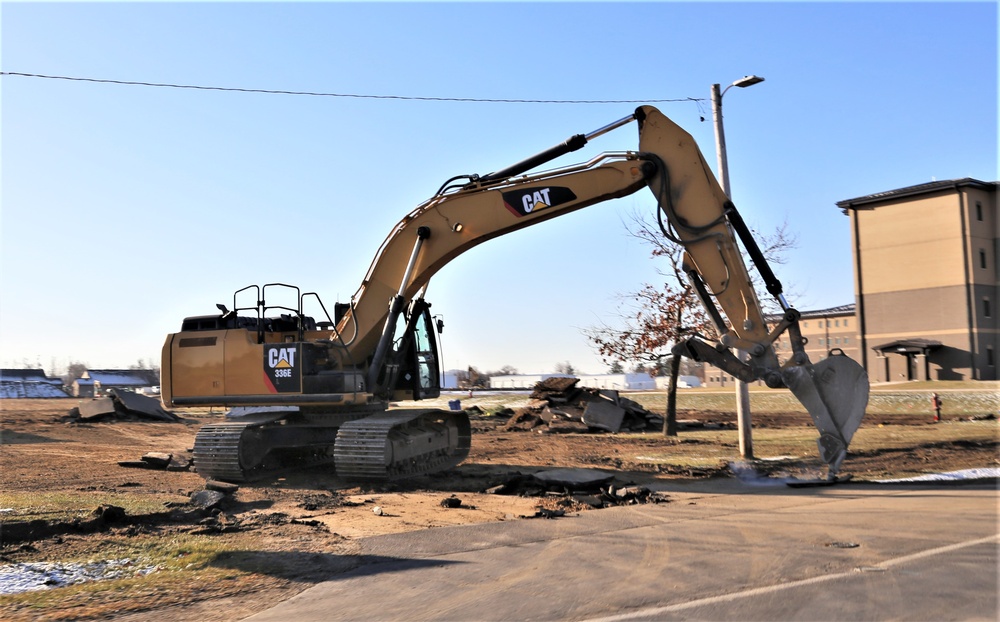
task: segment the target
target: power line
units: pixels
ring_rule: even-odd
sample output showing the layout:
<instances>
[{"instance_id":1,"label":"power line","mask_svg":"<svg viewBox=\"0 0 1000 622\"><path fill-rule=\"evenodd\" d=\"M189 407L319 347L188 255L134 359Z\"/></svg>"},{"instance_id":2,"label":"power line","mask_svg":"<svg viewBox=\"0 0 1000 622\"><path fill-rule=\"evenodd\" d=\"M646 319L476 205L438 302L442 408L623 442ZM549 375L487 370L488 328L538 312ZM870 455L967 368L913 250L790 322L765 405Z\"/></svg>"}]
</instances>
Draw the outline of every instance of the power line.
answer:
<instances>
[{"instance_id":1,"label":"power line","mask_svg":"<svg viewBox=\"0 0 1000 622\"><path fill-rule=\"evenodd\" d=\"M454 102L497 103L567 104L634 104L651 103L701 102L705 99L691 97L670 99L626 100L565 100L519 99L469 98L358 94L279 90L160 83L49 75L0 71L0 76L12 76L134 86L233 92L343 98Z\"/></svg>"}]
</instances>

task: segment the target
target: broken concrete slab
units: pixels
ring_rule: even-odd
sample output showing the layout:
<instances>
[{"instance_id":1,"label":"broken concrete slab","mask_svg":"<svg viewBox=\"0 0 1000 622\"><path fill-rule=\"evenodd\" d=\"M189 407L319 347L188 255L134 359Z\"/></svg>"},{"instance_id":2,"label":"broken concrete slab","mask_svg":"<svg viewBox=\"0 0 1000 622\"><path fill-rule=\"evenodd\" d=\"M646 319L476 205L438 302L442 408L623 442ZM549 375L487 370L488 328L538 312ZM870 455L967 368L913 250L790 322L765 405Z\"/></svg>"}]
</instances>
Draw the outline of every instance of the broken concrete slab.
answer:
<instances>
[{"instance_id":1,"label":"broken concrete slab","mask_svg":"<svg viewBox=\"0 0 1000 622\"><path fill-rule=\"evenodd\" d=\"M226 497L224 493L212 490L203 490L194 492L190 496L190 503L198 507L206 509L213 509L219 506Z\"/></svg>"},{"instance_id":2,"label":"broken concrete slab","mask_svg":"<svg viewBox=\"0 0 1000 622\"><path fill-rule=\"evenodd\" d=\"M124 409L137 416L154 419L173 422L182 420L177 415L165 410L158 399L151 398L134 392L112 389L109 392L115 400L119 402Z\"/></svg>"},{"instance_id":3,"label":"broken concrete slab","mask_svg":"<svg viewBox=\"0 0 1000 622\"><path fill-rule=\"evenodd\" d=\"M141 460L149 464L151 469L152 468L166 469L170 463L173 456L169 453L153 452L149 452L141 457Z\"/></svg>"},{"instance_id":4,"label":"broken concrete slab","mask_svg":"<svg viewBox=\"0 0 1000 622\"><path fill-rule=\"evenodd\" d=\"M93 421L108 416L117 414L114 402L110 397L103 397L79 402L78 408L79 418L85 421Z\"/></svg>"},{"instance_id":5,"label":"broken concrete slab","mask_svg":"<svg viewBox=\"0 0 1000 622\"><path fill-rule=\"evenodd\" d=\"M166 467L167 471L175 472L184 471L189 471L191 467L192 461L184 458L179 458L175 456Z\"/></svg>"},{"instance_id":6,"label":"broken concrete slab","mask_svg":"<svg viewBox=\"0 0 1000 622\"><path fill-rule=\"evenodd\" d=\"M598 399L588 403L584 411L583 417L583 421L587 426L606 430L610 432L618 432L622 426L626 411L609 400L603 399Z\"/></svg>"},{"instance_id":7,"label":"broken concrete slab","mask_svg":"<svg viewBox=\"0 0 1000 622\"><path fill-rule=\"evenodd\" d=\"M227 482L209 479L205 483L206 490L217 491L227 495L235 493L239 489L239 485Z\"/></svg>"},{"instance_id":8,"label":"broken concrete slab","mask_svg":"<svg viewBox=\"0 0 1000 622\"><path fill-rule=\"evenodd\" d=\"M146 461L140 460L124 460L122 461L118 461L117 464L122 467L129 468L154 469L158 468Z\"/></svg>"},{"instance_id":9,"label":"broken concrete slab","mask_svg":"<svg viewBox=\"0 0 1000 622\"><path fill-rule=\"evenodd\" d=\"M595 490L608 483L614 479L614 474L610 474L594 469L555 469L543 471L534 474L533 479L546 486L560 487L572 490Z\"/></svg>"}]
</instances>

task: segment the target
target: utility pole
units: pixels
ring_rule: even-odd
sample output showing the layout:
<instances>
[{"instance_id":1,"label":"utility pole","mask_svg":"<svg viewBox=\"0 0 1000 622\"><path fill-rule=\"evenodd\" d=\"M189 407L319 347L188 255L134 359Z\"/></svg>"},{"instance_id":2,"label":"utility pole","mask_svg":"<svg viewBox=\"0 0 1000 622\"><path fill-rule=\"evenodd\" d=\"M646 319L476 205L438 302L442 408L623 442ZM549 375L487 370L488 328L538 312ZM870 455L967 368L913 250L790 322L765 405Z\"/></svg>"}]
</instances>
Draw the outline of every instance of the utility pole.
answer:
<instances>
[{"instance_id":1,"label":"utility pole","mask_svg":"<svg viewBox=\"0 0 1000 622\"><path fill-rule=\"evenodd\" d=\"M734 86L741 88L745 88L764 81L762 77L750 75L736 81L720 91L720 84L712 84L711 89L713 120L715 128L718 169L723 190L728 199L732 199L729 181L728 162L723 124L722 105L722 97L728 89ZM746 460L754 459L752 441L750 399L748 385L737 377L735 385L740 456ZM741 361L747 361L749 357L747 353L741 350L737 354Z\"/></svg>"}]
</instances>

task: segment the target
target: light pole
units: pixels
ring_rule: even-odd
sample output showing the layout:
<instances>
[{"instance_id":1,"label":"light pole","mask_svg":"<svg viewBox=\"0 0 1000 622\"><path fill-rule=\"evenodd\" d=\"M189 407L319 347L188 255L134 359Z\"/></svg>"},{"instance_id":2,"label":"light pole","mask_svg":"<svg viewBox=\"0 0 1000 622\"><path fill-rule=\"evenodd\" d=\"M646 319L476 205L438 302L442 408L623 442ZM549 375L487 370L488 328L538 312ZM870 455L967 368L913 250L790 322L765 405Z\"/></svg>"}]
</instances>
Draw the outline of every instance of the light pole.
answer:
<instances>
[{"instance_id":1,"label":"light pole","mask_svg":"<svg viewBox=\"0 0 1000 622\"><path fill-rule=\"evenodd\" d=\"M729 181L728 164L724 131L723 127L722 98L727 91L734 86L744 88L763 82L764 78L754 75L749 75L735 81L720 92L720 84L713 84L711 88L713 119L715 129L718 166L721 184L725 194L731 201L732 198ZM748 460L753 460L753 453L750 414L750 402L748 385L737 378L735 387L737 400L737 419L739 438L739 445L741 457ZM746 361L748 357L746 352L738 351L740 359Z\"/></svg>"}]
</instances>

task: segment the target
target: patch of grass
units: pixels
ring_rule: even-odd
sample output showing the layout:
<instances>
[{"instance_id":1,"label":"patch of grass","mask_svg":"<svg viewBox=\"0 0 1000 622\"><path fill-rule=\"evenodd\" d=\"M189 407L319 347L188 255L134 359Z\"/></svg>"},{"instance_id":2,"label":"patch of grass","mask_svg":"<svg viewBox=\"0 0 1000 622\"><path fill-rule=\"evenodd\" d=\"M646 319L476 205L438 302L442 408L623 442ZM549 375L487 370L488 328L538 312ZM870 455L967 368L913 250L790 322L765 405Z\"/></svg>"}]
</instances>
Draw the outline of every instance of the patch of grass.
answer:
<instances>
[{"instance_id":1,"label":"patch of grass","mask_svg":"<svg viewBox=\"0 0 1000 622\"><path fill-rule=\"evenodd\" d=\"M938 392L943 402L942 415L947 416L967 416L1000 412L1000 382L936 382L896 384L872 387L867 411L868 415L891 414L911 414L925 416L931 413L930 396L931 392ZM677 409L682 410L736 412L735 389L679 389L677 396ZM751 411L764 413L779 412L806 413L804 406L787 390L752 386L750 391ZM666 395L663 391L629 393L625 395L651 411L665 413Z\"/></svg>"},{"instance_id":2,"label":"patch of grass","mask_svg":"<svg viewBox=\"0 0 1000 622\"><path fill-rule=\"evenodd\" d=\"M94 509L101 505L114 505L124 508L129 515L164 511L164 502L169 501L187 500L173 495L137 495L133 492L110 490L85 490L76 492L44 492L30 491L4 492L0 493L0 508L13 510L2 515L3 522L39 520L71 520L75 518L87 518Z\"/></svg>"},{"instance_id":3,"label":"patch of grass","mask_svg":"<svg viewBox=\"0 0 1000 622\"><path fill-rule=\"evenodd\" d=\"M994 421L952 422L922 426L879 425L861 428L855 433L850 446L851 452L865 452L889 449L907 449L935 443L966 442L996 442L1000 436L1000 425ZM634 457L638 461L669 466L703 468L740 460L738 430L700 431L683 431L669 448L652 450L638 449ZM753 430L754 455L759 459L787 456L821 464L817 449L817 433L810 425L793 428L765 428Z\"/></svg>"},{"instance_id":4,"label":"patch of grass","mask_svg":"<svg viewBox=\"0 0 1000 622\"><path fill-rule=\"evenodd\" d=\"M886 383L872 386L867 413L871 415L886 414L911 414L925 416L932 411L930 407L930 394L938 391L944 403L942 414L946 416L966 416L1000 412L1000 381L937 381L929 382ZM448 402L459 398L464 407L476 405L491 413L506 407L517 408L525 406L530 399L526 393L474 392L472 399L462 394L447 394L435 399L416 402L400 402L398 406L407 408L424 407L448 409ZM682 410L736 412L735 389L702 388L680 389L677 394L677 409ZM750 385L751 412L772 413L784 412L807 413L801 403L786 389L770 389L764 386ZM664 413L666 409L666 394L662 390L621 393L652 412Z\"/></svg>"},{"instance_id":5,"label":"patch of grass","mask_svg":"<svg viewBox=\"0 0 1000 622\"><path fill-rule=\"evenodd\" d=\"M132 559L137 567L156 566L156 571L142 576L95 581L51 589L0 596L0 610L4 611L4 620L68 620L105 619L127 612L149 610L156 607L188 602L216 596L223 590L229 595L254 591L259 588L260 577L251 572L214 562L220 557L240 549L214 537L182 535L170 538L151 536L125 539L108 537L98 550L69 559L60 558L61 562L86 562L95 560Z\"/></svg>"},{"instance_id":6,"label":"patch of grass","mask_svg":"<svg viewBox=\"0 0 1000 622\"><path fill-rule=\"evenodd\" d=\"M922 444L960 441L985 442L997 441L999 428L997 421L947 422L935 425L921 426L876 426L864 427L858 430L852 440L850 450L855 451L869 451L883 449L916 447Z\"/></svg>"}]
</instances>

